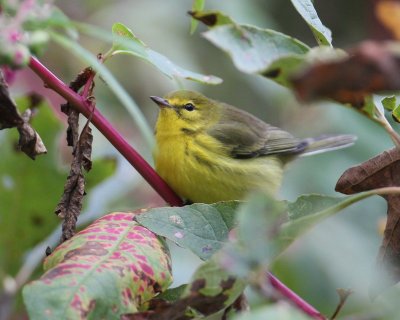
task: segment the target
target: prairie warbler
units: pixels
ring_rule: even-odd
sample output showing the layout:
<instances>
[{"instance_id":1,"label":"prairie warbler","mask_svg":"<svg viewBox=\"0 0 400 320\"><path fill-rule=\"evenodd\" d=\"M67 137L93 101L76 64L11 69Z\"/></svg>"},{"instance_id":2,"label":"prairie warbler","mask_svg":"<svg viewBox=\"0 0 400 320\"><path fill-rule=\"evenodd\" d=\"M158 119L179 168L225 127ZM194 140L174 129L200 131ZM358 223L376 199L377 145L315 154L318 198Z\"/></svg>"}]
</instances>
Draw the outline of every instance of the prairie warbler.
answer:
<instances>
[{"instance_id":1,"label":"prairie warbler","mask_svg":"<svg viewBox=\"0 0 400 320\"><path fill-rule=\"evenodd\" d=\"M194 202L212 203L218 201L243 199L249 191L260 189L275 194L280 186L285 165L298 156L314 154L350 146L354 143L355 137L351 135L327 135L314 138L298 139L282 129L270 125L248 113L225 103L210 99L200 93L184 90L171 92L163 98L152 96L151 99L161 107L155 129L156 147L154 154L156 170L159 174L173 189L177 194L187 200Z\"/></svg>"}]
</instances>

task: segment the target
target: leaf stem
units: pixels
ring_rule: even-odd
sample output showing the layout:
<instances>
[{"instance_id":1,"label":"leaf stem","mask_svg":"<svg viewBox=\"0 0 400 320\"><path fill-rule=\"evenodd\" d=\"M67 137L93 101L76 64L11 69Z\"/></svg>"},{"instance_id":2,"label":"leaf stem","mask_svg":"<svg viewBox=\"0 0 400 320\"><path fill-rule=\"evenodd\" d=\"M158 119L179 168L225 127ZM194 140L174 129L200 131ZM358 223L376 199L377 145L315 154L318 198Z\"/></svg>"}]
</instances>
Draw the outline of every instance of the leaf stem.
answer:
<instances>
[{"instance_id":1,"label":"leaf stem","mask_svg":"<svg viewBox=\"0 0 400 320\"><path fill-rule=\"evenodd\" d=\"M184 205L182 201L169 186L154 170L144 159L121 135L96 108L93 112L92 117L92 123L142 176L164 200L172 206L179 206ZM31 57L29 66L44 82L46 86L56 92L64 98L81 113L87 118L91 115L92 109L86 99L73 91L63 82L48 69L35 57Z\"/></svg>"},{"instance_id":2,"label":"leaf stem","mask_svg":"<svg viewBox=\"0 0 400 320\"><path fill-rule=\"evenodd\" d=\"M267 278L272 287L280 293L284 297L295 305L312 319L322 320L326 320L326 317L324 316L316 309L306 301L299 296L284 284L270 272L267 273Z\"/></svg>"}]
</instances>

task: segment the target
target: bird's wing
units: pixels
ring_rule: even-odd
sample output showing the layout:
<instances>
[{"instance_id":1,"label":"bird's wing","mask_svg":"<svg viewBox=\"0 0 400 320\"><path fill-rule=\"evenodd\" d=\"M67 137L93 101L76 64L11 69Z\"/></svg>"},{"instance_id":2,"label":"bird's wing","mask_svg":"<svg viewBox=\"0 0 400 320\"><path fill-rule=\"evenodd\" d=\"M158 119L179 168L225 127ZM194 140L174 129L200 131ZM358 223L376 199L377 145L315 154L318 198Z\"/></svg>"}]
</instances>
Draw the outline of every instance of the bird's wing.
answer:
<instances>
[{"instance_id":1,"label":"bird's wing","mask_svg":"<svg viewBox=\"0 0 400 320\"><path fill-rule=\"evenodd\" d=\"M228 115L223 116L218 123L209 128L207 133L222 143L226 147L227 151L232 157L244 159L274 154L292 154L300 152L305 148L299 140L295 138L289 133L279 128L271 126L251 115L242 111L238 112L232 108Z\"/></svg>"}]
</instances>

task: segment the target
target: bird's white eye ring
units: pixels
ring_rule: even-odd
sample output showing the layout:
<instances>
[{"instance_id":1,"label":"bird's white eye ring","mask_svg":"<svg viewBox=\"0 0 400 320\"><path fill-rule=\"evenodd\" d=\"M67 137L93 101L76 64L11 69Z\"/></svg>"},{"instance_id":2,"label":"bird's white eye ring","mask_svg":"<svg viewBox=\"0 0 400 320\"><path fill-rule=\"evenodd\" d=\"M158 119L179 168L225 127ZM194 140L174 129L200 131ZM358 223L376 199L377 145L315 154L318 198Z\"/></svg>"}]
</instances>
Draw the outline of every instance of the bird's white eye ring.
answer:
<instances>
[{"instance_id":1,"label":"bird's white eye ring","mask_svg":"<svg viewBox=\"0 0 400 320\"><path fill-rule=\"evenodd\" d=\"M190 111L192 111L196 108L195 107L192 103L188 103L184 105L185 110Z\"/></svg>"}]
</instances>

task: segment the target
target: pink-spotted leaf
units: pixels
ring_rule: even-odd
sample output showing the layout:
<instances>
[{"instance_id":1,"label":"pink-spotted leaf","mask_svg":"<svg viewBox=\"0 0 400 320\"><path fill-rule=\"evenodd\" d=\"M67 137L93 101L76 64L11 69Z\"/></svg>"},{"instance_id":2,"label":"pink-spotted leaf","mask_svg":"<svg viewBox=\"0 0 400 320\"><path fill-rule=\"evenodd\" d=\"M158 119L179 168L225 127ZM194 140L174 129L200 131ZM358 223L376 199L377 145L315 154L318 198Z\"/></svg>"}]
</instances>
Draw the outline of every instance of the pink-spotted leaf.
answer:
<instances>
[{"instance_id":1,"label":"pink-spotted leaf","mask_svg":"<svg viewBox=\"0 0 400 320\"><path fill-rule=\"evenodd\" d=\"M114 319L127 312L136 312L141 305L166 289L172 282L169 252L164 242L150 231L133 221L134 213L126 213L117 212L106 215L61 245L45 260L44 267L46 272L41 278L26 285L23 291L24 299L30 319Z\"/></svg>"}]
</instances>

